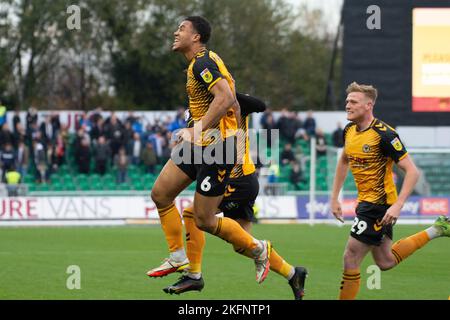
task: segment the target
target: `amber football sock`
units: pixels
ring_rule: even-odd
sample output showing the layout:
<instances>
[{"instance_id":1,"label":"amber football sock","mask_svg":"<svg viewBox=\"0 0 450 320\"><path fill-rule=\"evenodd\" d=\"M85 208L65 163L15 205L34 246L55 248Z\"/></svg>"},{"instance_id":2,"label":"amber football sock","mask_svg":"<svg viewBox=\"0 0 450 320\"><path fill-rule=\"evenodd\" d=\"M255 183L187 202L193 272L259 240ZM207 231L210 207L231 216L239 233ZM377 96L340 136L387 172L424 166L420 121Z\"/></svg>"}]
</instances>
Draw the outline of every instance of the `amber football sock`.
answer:
<instances>
[{"instance_id":1,"label":"amber football sock","mask_svg":"<svg viewBox=\"0 0 450 320\"><path fill-rule=\"evenodd\" d=\"M246 231L235 220L225 217L217 219L217 224L215 230L213 234L232 244L236 248L241 248L245 250L250 250L253 257L259 253L262 249L258 240L254 238Z\"/></svg>"},{"instance_id":2,"label":"amber football sock","mask_svg":"<svg viewBox=\"0 0 450 320\"><path fill-rule=\"evenodd\" d=\"M275 272L281 275L287 279L287 281L291 279L295 272L295 270L293 266L288 263L277 253L275 249L272 248L271 253L269 260L270 264L270 270ZM243 255L253 259L254 257L249 250L247 250L240 248L234 247L234 250L239 253Z\"/></svg>"},{"instance_id":3,"label":"amber football sock","mask_svg":"<svg viewBox=\"0 0 450 320\"><path fill-rule=\"evenodd\" d=\"M162 228L165 235L168 246L171 253L183 251L184 252L183 240L183 236L182 221L178 210L173 203L167 207L160 209L158 207L158 211L160 218Z\"/></svg>"},{"instance_id":4,"label":"amber football sock","mask_svg":"<svg viewBox=\"0 0 450 320\"><path fill-rule=\"evenodd\" d=\"M359 290L360 284L360 270L358 269L346 269L348 270L344 270L343 277L341 283L339 300L354 300L356 297Z\"/></svg>"},{"instance_id":5,"label":"amber football sock","mask_svg":"<svg viewBox=\"0 0 450 320\"><path fill-rule=\"evenodd\" d=\"M405 259L411 255L417 250L421 248L430 241L430 237L426 231L422 231L406 238L400 240L393 244L391 250L396 260L397 265L398 264Z\"/></svg>"},{"instance_id":6,"label":"amber football sock","mask_svg":"<svg viewBox=\"0 0 450 320\"><path fill-rule=\"evenodd\" d=\"M286 278L287 280L291 279L295 272L295 270L293 266L288 263L287 263L273 248L269 259L270 263L270 269Z\"/></svg>"},{"instance_id":7,"label":"amber football sock","mask_svg":"<svg viewBox=\"0 0 450 320\"><path fill-rule=\"evenodd\" d=\"M204 232L197 227L194 220L194 216L192 211L186 208L183 213L184 223L186 231L186 250L187 256L189 260L189 272L194 274L195 273L201 273L202 257L203 250L205 243L205 237Z\"/></svg>"}]
</instances>

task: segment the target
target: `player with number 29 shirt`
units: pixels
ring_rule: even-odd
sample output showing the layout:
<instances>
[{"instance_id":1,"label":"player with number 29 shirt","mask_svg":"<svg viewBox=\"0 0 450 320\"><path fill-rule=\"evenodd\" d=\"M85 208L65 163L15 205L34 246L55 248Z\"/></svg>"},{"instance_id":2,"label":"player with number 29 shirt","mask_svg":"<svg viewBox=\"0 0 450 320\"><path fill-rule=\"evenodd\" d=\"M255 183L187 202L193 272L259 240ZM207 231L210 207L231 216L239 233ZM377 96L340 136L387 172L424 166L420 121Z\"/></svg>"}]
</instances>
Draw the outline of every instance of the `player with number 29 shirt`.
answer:
<instances>
[{"instance_id":1,"label":"player with number 29 shirt","mask_svg":"<svg viewBox=\"0 0 450 320\"><path fill-rule=\"evenodd\" d=\"M371 252L375 262L381 270L391 269L431 240L441 236L450 236L450 220L442 215L433 225L425 230L406 238L400 240L392 244L393 236L393 226L399 217L402 207L414 188L419 176L419 172L395 130L390 126L374 117L373 110L377 96L377 89L370 85L362 85L354 82L347 87L346 109L347 119L351 122L344 128L344 136L345 146L337 165L331 200L331 209L336 218L343 222L341 206L338 200L338 196L344 182L349 167L353 175L358 192L358 204L356 208L356 215L344 254L344 269L339 298L344 299L355 299L359 289L361 275L360 270L360 265L367 253ZM397 194L393 176L393 169L394 161L405 173L401 194Z\"/></svg>"}]
</instances>

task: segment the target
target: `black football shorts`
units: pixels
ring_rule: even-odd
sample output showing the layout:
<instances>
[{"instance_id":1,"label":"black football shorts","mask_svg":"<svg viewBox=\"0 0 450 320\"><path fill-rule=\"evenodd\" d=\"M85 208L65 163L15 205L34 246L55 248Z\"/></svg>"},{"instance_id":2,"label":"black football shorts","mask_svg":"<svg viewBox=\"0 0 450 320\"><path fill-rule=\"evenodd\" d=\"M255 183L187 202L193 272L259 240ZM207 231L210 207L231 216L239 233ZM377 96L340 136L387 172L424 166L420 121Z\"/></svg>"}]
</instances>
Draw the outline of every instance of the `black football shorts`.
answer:
<instances>
[{"instance_id":1,"label":"black football shorts","mask_svg":"<svg viewBox=\"0 0 450 320\"><path fill-rule=\"evenodd\" d=\"M353 223L350 234L352 237L366 244L379 246L385 236L386 236L393 240L393 228L392 224L383 226L379 225L390 205L380 205L362 201L364 202L359 202L356 208L356 216Z\"/></svg>"},{"instance_id":2,"label":"black football shorts","mask_svg":"<svg viewBox=\"0 0 450 320\"><path fill-rule=\"evenodd\" d=\"M259 184L257 176L253 173L242 177L229 179L222 202L219 206L219 208L224 214L224 216L233 219L241 219L253 222L256 222L253 209L259 190Z\"/></svg>"},{"instance_id":3,"label":"black football shorts","mask_svg":"<svg viewBox=\"0 0 450 320\"><path fill-rule=\"evenodd\" d=\"M225 188L228 183L230 173L236 162L236 138L234 136L226 138L224 141L219 141L213 145L205 146L200 146L187 142L182 142L174 147L171 156L172 161L185 173L193 180L196 180L196 192L206 196L213 197L223 195L225 191Z\"/></svg>"}]
</instances>

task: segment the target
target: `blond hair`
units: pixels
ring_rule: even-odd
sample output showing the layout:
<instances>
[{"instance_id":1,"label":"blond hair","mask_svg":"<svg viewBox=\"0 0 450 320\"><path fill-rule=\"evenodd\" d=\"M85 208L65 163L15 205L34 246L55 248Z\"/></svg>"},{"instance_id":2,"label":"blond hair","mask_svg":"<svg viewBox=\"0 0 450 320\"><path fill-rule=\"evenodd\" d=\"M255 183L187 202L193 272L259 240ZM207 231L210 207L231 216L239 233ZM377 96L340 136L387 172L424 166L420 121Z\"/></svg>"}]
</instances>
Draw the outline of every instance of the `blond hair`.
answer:
<instances>
[{"instance_id":1,"label":"blond hair","mask_svg":"<svg viewBox=\"0 0 450 320\"><path fill-rule=\"evenodd\" d=\"M347 87L346 92L348 94L354 92L360 92L373 101L374 105L377 98L377 89L371 85L358 84L357 82L353 82Z\"/></svg>"}]
</instances>

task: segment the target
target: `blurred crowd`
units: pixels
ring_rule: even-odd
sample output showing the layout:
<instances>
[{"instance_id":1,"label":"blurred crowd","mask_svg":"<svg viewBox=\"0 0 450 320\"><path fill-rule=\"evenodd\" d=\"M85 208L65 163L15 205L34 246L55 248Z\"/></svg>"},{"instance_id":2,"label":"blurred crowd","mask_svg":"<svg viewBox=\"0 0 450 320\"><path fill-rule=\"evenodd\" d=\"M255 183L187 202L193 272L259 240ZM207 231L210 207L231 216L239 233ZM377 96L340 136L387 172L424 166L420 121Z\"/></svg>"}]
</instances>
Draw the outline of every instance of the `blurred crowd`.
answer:
<instances>
[{"instance_id":1,"label":"blurred crowd","mask_svg":"<svg viewBox=\"0 0 450 320\"><path fill-rule=\"evenodd\" d=\"M172 147L171 136L173 131L185 126L184 109L179 107L174 117L167 115L161 119L157 118L152 121L135 116L132 111L120 118L113 112L103 112L100 108L81 115L75 123L75 134L70 134L67 124L61 122L59 113L55 111L39 118L36 108L29 108L23 123L17 111L13 114L12 129L6 120L6 113L0 115L0 165L2 182L6 182L7 172L16 171L22 178L27 174L34 174L35 183L47 183L52 174L59 171L60 167L67 164L82 174L96 173L102 175L112 170L116 173L117 183L128 182L128 170L130 165L142 166L147 173L155 174L156 165L165 163L170 157ZM290 182L298 189L300 183L304 182L303 171L310 155L305 155L300 145L295 142L299 140L310 141L311 137L315 136L317 157L326 156L328 146L323 131L317 127L312 110L308 113L305 119L301 119L298 113L283 109L277 120L271 110L265 111L260 120L261 128L269 130L278 129L283 148L280 155L280 166L291 166ZM333 145L342 148L343 142L342 127L339 123L332 135ZM269 182L275 182L279 169L278 164L269 165ZM270 133L266 145L271 146Z\"/></svg>"},{"instance_id":2,"label":"blurred crowd","mask_svg":"<svg viewBox=\"0 0 450 320\"><path fill-rule=\"evenodd\" d=\"M283 108L279 117L276 121L273 112L269 109L265 111L260 120L261 128L268 130L268 147L271 147L271 138L270 131L275 129L279 131L279 136L282 142L283 148L280 155L280 166L291 166L291 171L289 179L291 184L293 184L296 190L300 190L300 183L306 182L303 176L304 169L309 158L309 154L306 155L300 144L295 142L302 140L309 142L311 137L315 137L315 144L316 154L318 158L326 156L328 146L324 132L321 128L318 128L312 111L308 111L305 119L301 119L300 113L293 111ZM338 122L336 128L333 132L331 137L333 146L340 149L344 144L342 124ZM272 163L269 168L269 183L276 183L280 168L277 163Z\"/></svg>"},{"instance_id":3,"label":"blurred crowd","mask_svg":"<svg viewBox=\"0 0 450 320\"><path fill-rule=\"evenodd\" d=\"M131 111L126 117L119 119L115 112L108 112L105 118L105 112L99 109L83 114L75 124L76 136L69 134L68 125L60 122L60 117L58 111L44 116L39 122L37 109L29 108L23 124L17 111L12 118L13 128L11 128L5 119L0 119L1 130L0 135L0 166L2 173L2 182L6 182L5 176L8 171L15 170L23 177L27 174L28 170L33 170L36 183L47 183L52 174L58 171L61 166L67 164L75 166L78 172L84 174L96 173L102 175L112 168L117 172L117 183L127 182L127 173L130 164L143 166L148 173L154 173L156 165L164 163L170 156L171 144L171 133L175 130L185 126L184 115L184 109L178 109L175 117L167 116L163 119L156 119L151 123L134 115Z\"/></svg>"}]
</instances>

